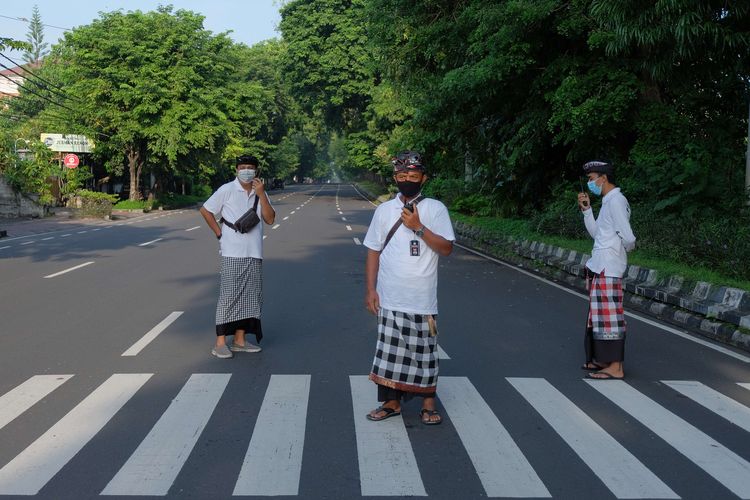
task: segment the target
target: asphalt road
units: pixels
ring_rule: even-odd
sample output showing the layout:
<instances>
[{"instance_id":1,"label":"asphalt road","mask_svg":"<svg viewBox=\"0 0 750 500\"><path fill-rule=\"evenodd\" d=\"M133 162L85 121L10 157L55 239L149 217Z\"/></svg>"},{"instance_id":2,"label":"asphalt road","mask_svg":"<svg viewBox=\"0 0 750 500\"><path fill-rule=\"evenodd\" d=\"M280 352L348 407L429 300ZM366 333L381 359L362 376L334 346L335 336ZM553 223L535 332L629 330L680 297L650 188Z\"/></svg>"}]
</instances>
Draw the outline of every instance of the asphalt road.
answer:
<instances>
[{"instance_id":1,"label":"asphalt road","mask_svg":"<svg viewBox=\"0 0 750 500\"><path fill-rule=\"evenodd\" d=\"M581 295L460 248L440 262L440 406L444 425L427 427L418 422L419 401L406 403L403 416L372 424L363 414L377 405L375 386L366 380L376 342L375 321L363 306L365 248L361 244L374 208L349 185L297 186L270 193L277 212L276 226L265 226L263 352L221 360L211 357L218 282L218 246L196 210L171 211L0 240L0 497L68 499L140 496L213 499L244 495L300 497L305 499L420 496L443 499L499 498L750 498L750 356L674 333L670 327L629 317L625 381L588 382L582 379L582 335L587 303Z\"/></svg>"}]
</instances>

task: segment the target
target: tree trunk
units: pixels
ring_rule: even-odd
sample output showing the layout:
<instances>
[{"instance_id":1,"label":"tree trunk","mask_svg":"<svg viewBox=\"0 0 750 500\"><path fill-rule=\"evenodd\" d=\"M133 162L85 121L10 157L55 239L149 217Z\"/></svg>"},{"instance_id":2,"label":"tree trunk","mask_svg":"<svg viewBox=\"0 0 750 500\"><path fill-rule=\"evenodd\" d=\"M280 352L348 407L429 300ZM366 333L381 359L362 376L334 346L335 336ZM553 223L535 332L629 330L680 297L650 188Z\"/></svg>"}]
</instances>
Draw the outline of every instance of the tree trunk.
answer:
<instances>
[{"instance_id":1,"label":"tree trunk","mask_svg":"<svg viewBox=\"0 0 750 500\"><path fill-rule=\"evenodd\" d=\"M471 152L467 149L464 155L464 180L466 184L472 182L474 175L474 160Z\"/></svg>"},{"instance_id":2,"label":"tree trunk","mask_svg":"<svg viewBox=\"0 0 750 500\"><path fill-rule=\"evenodd\" d=\"M143 159L140 148L136 145L130 145L127 150L127 155L130 179L130 185L129 200L141 200L140 189L140 177L144 162Z\"/></svg>"}]
</instances>

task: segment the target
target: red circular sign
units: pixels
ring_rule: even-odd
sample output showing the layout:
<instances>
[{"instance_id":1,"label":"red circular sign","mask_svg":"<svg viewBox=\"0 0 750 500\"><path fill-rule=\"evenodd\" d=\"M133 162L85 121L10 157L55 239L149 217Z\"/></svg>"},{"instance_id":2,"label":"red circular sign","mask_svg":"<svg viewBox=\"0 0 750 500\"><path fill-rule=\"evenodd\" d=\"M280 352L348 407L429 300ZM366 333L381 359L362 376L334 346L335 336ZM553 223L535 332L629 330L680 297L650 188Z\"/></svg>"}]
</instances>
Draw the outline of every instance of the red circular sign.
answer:
<instances>
[{"instance_id":1,"label":"red circular sign","mask_svg":"<svg viewBox=\"0 0 750 500\"><path fill-rule=\"evenodd\" d=\"M76 168L79 164L79 158L74 154L66 154L63 159L63 161L66 167L72 169Z\"/></svg>"}]
</instances>

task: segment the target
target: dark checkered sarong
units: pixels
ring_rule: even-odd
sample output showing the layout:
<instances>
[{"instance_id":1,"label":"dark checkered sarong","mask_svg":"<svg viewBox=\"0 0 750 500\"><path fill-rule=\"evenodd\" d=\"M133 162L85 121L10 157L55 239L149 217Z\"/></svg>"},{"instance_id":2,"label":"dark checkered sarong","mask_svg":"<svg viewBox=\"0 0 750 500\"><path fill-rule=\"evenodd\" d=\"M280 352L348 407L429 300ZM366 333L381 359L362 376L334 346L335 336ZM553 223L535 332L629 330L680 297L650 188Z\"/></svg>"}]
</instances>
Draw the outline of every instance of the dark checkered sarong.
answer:
<instances>
[{"instance_id":1,"label":"dark checkered sarong","mask_svg":"<svg viewBox=\"0 0 750 500\"><path fill-rule=\"evenodd\" d=\"M589 288L590 304L587 326L591 329L594 340L624 340L626 332L626 323L624 314L622 280L621 278L609 277L602 275L595 275L590 282Z\"/></svg>"},{"instance_id":2,"label":"dark checkered sarong","mask_svg":"<svg viewBox=\"0 0 750 500\"><path fill-rule=\"evenodd\" d=\"M263 300L262 291L262 260L255 258L221 257L220 280L220 291L216 311L217 335L231 335L237 329L251 330L260 341L260 319Z\"/></svg>"},{"instance_id":3,"label":"dark checkered sarong","mask_svg":"<svg viewBox=\"0 0 750 500\"><path fill-rule=\"evenodd\" d=\"M381 308L378 318L378 339L372 371L368 378L377 384L406 392L427 393L435 393L438 377L438 358L437 335L431 336L428 321L428 315L411 314L392 311Z\"/></svg>"}]
</instances>

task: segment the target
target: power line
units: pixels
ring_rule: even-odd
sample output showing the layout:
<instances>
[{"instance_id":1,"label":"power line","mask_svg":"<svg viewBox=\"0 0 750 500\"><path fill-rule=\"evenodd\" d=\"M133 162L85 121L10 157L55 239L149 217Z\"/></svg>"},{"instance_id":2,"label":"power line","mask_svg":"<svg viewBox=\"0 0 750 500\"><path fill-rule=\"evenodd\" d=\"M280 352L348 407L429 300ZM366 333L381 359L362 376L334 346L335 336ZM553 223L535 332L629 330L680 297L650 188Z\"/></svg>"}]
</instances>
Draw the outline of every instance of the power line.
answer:
<instances>
[{"instance_id":1,"label":"power line","mask_svg":"<svg viewBox=\"0 0 750 500\"><path fill-rule=\"evenodd\" d=\"M44 85L38 83L32 79L25 76L19 73L13 69L6 66L2 63L0 63L0 67L2 67L32 84L41 89L57 95L65 99L70 99L70 97L63 93L48 88Z\"/></svg>"},{"instance_id":2,"label":"power line","mask_svg":"<svg viewBox=\"0 0 750 500\"><path fill-rule=\"evenodd\" d=\"M75 110L63 104L57 102L39 93L28 88L23 85L16 82L11 78L6 75L0 74L3 77L15 84L20 88L37 96L51 103L73 112L77 112Z\"/></svg>"},{"instance_id":3,"label":"power line","mask_svg":"<svg viewBox=\"0 0 750 500\"><path fill-rule=\"evenodd\" d=\"M31 21L26 18L20 17L13 17L2 15L0 15L0 17L27 23L31 23ZM45 26L63 30L64 31L71 31L71 28L67 28L41 23L42 26Z\"/></svg>"},{"instance_id":4,"label":"power line","mask_svg":"<svg viewBox=\"0 0 750 500\"><path fill-rule=\"evenodd\" d=\"M60 86L48 81L30 70L28 67L24 67L23 70L48 85L58 89L64 92L65 90ZM0 56L19 67L21 67L21 64L9 57L4 54L0 53ZM70 98L77 101L84 102L75 97L67 96Z\"/></svg>"}]
</instances>

